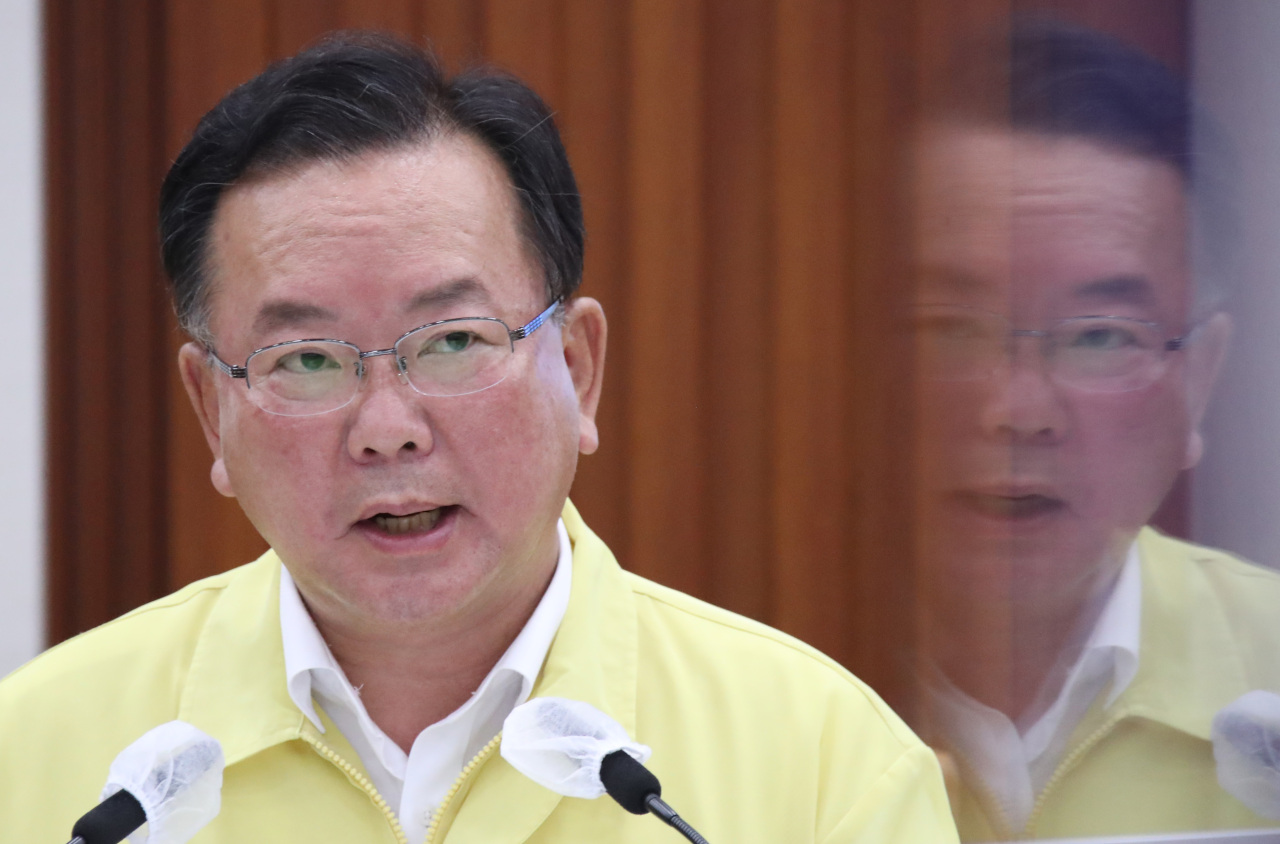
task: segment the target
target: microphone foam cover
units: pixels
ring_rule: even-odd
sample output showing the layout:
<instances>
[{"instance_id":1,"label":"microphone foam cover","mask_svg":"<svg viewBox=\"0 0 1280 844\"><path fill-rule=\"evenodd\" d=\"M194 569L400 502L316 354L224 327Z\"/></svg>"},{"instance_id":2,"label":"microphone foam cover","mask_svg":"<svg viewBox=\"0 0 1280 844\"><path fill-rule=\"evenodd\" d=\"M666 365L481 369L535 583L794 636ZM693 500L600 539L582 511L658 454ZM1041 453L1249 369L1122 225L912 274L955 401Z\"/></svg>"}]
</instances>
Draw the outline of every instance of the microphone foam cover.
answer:
<instances>
[{"instance_id":1,"label":"microphone foam cover","mask_svg":"<svg viewBox=\"0 0 1280 844\"><path fill-rule=\"evenodd\" d=\"M152 729L122 751L112 763L102 795L103 801L122 790L130 792L142 806L148 823L129 837L132 844L184 844L219 813L224 760L221 746L217 741L190 724L182 721L171 721Z\"/></svg>"},{"instance_id":2,"label":"microphone foam cover","mask_svg":"<svg viewBox=\"0 0 1280 844\"><path fill-rule=\"evenodd\" d=\"M1280 820L1280 694L1258 690L1247 693L1218 712L1212 724L1212 740L1219 784L1229 793L1258 815L1273 820Z\"/></svg>"},{"instance_id":3,"label":"microphone foam cover","mask_svg":"<svg viewBox=\"0 0 1280 844\"><path fill-rule=\"evenodd\" d=\"M554 697L532 698L514 709L504 722L500 753L514 768L535 782L564 796L589 799L598 798L607 792L600 779L601 762L607 754L622 750L641 761L649 759L650 748L632 741L623 727L607 714L584 702Z\"/></svg>"},{"instance_id":4,"label":"microphone foam cover","mask_svg":"<svg viewBox=\"0 0 1280 844\"><path fill-rule=\"evenodd\" d=\"M646 801L650 795L661 796L661 787L657 777L638 761L621 749L606 755L602 761L600 769L600 778L608 794L629 812L636 814L644 814L648 812Z\"/></svg>"},{"instance_id":5,"label":"microphone foam cover","mask_svg":"<svg viewBox=\"0 0 1280 844\"><path fill-rule=\"evenodd\" d=\"M117 844L145 823L147 819L143 807L134 796L127 791L122 790L115 793L100 803L77 821L72 830L72 838L81 838L87 844Z\"/></svg>"}]
</instances>

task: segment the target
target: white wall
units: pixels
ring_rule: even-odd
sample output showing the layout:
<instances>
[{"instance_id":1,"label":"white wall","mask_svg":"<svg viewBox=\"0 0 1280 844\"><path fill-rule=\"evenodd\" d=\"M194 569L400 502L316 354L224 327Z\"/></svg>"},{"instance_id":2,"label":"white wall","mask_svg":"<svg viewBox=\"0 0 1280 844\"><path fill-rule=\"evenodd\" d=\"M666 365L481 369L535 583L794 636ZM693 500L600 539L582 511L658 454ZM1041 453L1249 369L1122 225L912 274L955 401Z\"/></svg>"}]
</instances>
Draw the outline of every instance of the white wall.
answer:
<instances>
[{"instance_id":1,"label":"white wall","mask_svg":"<svg viewBox=\"0 0 1280 844\"><path fill-rule=\"evenodd\" d=\"M1193 7L1192 72L1197 99L1224 125L1238 149L1241 178L1236 185L1242 225L1241 277L1231 295L1231 310L1237 331L1205 425L1207 455L1193 477L1193 533L1199 541L1228 549L1266 564L1280 567L1280 61L1280 3L1273 0L1196 0Z\"/></svg>"},{"instance_id":2,"label":"white wall","mask_svg":"<svg viewBox=\"0 0 1280 844\"><path fill-rule=\"evenodd\" d=\"M4 371L0 381L0 677L37 653L44 644L44 554L43 273L43 169L41 139L41 39L38 0L0 0L0 129L0 336L3 342Z\"/></svg>"}]
</instances>

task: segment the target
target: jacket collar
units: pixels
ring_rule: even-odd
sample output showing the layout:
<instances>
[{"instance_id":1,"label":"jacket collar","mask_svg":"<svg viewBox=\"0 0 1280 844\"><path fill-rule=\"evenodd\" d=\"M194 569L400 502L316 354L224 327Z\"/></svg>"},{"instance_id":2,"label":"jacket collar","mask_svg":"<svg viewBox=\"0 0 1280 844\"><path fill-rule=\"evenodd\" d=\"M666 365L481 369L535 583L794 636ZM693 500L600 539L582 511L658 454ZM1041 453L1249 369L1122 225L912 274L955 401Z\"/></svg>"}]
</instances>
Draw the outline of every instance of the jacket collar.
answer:
<instances>
[{"instance_id":1,"label":"jacket collar","mask_svg":"<svg viewBox=\"0 0 1280 844\"><path fill-rule=\"evenodd\" d=\"M1143 612L1138 674L1130 688L1119 699L1116 712L1151 719L1203 740L1209 740L1213 714L1251 688L1248 671L1240 657L1241 648L1228 617L1233 608L1226 606L1209 582L1195 554L1196 547L1167 538L1147 527L1138 536L1142 570Z\"/></svg>"},{"instance_id":2,"label":"jacket collar","mask_svg":"<svg viewBox=\"0 0 1280 844\"><path fill-rule=\"evenodd\" d=\"M302 714L292 702L287 692L279 612L280 559L270 550L229 579L223 596L214 606L200 634L181 696L179 717L198 726L221 741L227 765L231 765L276 744L301 737Z\"/></svg>"},{"instance_id":3,"label":"jacket collar","mask_svg":"<svg viewBox=\"0 0 1280 844\"><path fill-rule=\"evenodd\" d=\"M587 702L609 714L634 736L636 727L635 694L637 679L638 634L633 594L610 550L585 524L572 504L566 503L563 516L574 549L573 583L570 603L532 696L558 696Z\"/></svg>"}]
</instances>

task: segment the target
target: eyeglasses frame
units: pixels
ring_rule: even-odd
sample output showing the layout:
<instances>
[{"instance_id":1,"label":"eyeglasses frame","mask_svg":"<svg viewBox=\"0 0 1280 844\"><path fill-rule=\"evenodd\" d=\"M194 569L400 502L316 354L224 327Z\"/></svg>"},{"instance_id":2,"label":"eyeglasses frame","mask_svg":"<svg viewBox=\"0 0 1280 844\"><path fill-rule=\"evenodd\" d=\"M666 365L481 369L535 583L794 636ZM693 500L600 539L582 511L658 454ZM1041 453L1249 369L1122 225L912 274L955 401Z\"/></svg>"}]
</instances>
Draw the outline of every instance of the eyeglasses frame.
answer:
<instances>
[{"instance_id":1,"label":"eyeglasses frame","mask_svg":"<svg viewBox=\"0 0 1280 844\"><path fill-rule=\"evenodd\" d=\"M364 360L368 358L396 354L396 346L407 337L424 329L455 322L491 321L502 325L507 331L513 355L515 342L528 337L549 320L564 300L556 299L544 310L527 323L515 329L510 329L504 321L496 317L458 317L435 321L420 325L403 333L390 348L362 351L356 345L346 341L329 338L306 338L280 342L256 349L247 356L243 365L231 365L222 360L211 346L206 345L206 349L212 362L230 378L245 380L247 390L253 388L248 376L248 363L256 354L291 345L322 342L340 344L354 349L357 353L357 378L362 381L365 374ZM407 378L408 372L403 358L396 356L397 371ZM339 410L345 403L330 410ZM320 411L315 415L331 411Z\"/></svg>"},{"instance_id":2,"label":"eyeglasses frame","mask_svg":"<svg viewBox=\"0 0 1280 844\"><path fill-rule=\"evenodd\" d=\"M1054 320L1049 328L1041 329L1022 329L1010 328L1006 334L1006 338L1031 337L1043 340L1051 335L1054 328L1077 321L1096 319L1111 319L1143 325L1158 330L1166 327L1160 322L1115 314L1089 314ZM1162 364L1166 353L1172 351L1184 351L1201 324L1197 322L1191 325L1182 335L1164 341L1160 347ZM967 306L924 305L919 307L949 307L997 317L1011 325L1012 321L1004 315ZM989 373L974 378L965 380L984 380L989 377ZM1007 351L1012 354L1012 348Z\"/></svg>"}]
</instances>

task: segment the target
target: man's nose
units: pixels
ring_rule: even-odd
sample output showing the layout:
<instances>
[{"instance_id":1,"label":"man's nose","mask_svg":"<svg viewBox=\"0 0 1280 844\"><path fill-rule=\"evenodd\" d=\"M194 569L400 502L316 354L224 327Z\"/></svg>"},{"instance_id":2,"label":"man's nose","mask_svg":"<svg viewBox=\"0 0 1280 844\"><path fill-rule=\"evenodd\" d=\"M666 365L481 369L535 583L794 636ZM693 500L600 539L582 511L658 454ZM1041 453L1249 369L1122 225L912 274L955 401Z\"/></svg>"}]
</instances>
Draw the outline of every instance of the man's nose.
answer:
<instances>
[{"instance_id":1,"label":"man's nose","mask_svg":"<svg viewBox=\"0 0 1280 844\"><path fill-rule=\"evenodd\" d=\"M361 462L429 452L433 446L433 433L422 398L407 382L398 368L395 355L366 358L364 376L353 404L352 417L347 435L347 445L352 458Z\"/></svg>"},{"instance_id":2,"label":"man's nose","mask_svg":"<svg viewBox=\"0 0 1280 844\"><path fill-rule=\"evenodd\" d=\"M1044 354L1038 337L1012 338L1009 350L1002 363L985 381L986 392L981 411L981 424L985 435L1010 443L1051 444L1062 439L1068 432L1068 414L1062 391L1052 378L1050 362Z\"/></svg>"}]
</instances>

